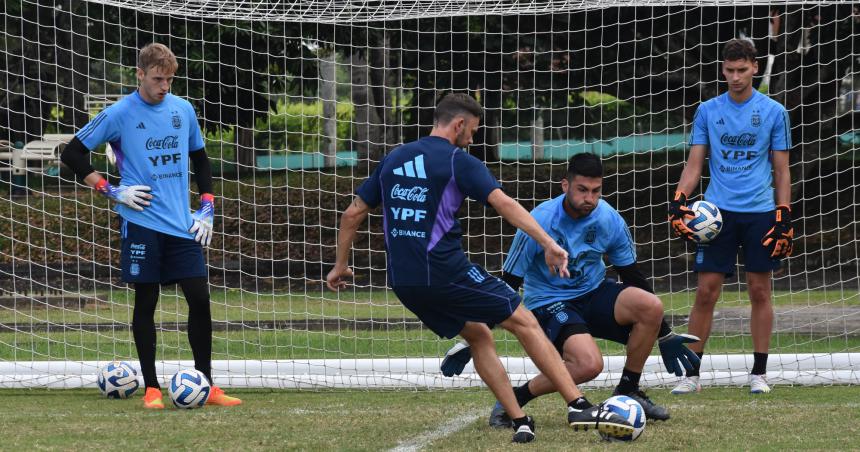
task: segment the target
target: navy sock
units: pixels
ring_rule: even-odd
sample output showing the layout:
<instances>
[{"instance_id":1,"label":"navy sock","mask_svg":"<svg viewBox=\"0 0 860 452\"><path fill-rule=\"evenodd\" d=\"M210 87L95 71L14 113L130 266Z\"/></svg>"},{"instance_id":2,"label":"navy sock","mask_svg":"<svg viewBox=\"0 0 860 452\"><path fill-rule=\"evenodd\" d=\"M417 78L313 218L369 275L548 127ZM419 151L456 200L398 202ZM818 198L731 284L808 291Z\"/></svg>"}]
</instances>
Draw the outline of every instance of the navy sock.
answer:
<instances>
[{"instance_id":1,"label":"navy sock","mask_svg":"<svg viewBox=\"0 0 860 452\"><path fill-rule=\"evenodd\" d=\"M700 369L701 361L699 364L694 366L693 370L687 371L686 376L689 377L698 377L700 374ZM696 355L701 359L705 353L701 352L697 352Z\"/></svg>"},{"instance_id":2,"label":"navy sock","mask_svg":"<svg viewBox=\"0 0 860 452\"><path fill-rule=\"evenodd\" d=\"M641 376L641 372L639 373L631 371L625 367L623 371L621 379L617 387L617 394L629 394L639 389L639 383Z\"/></svg>"},{"instance_id":3,"label":"navy sock","mask_svg":"<svg viewBox=\"0 0 860 452\"><path fill-rule=\"evenodd\" d=\"M756 375L762 375L766 374L766 369L768 357L768 353L763 353L753 352L754 364L752 369L751 374Z\"/></svg>"},{"instance_id":4,"label":"navy sock","mask_svg":"<svg viewBox=\"0 0 860 452\"><path fill-rule=\"evenodd\" d=\"M518 403L520 407L524 407L527 403L537 397L531 393L528 387L528 382L527 382L521 386L514 388L514 392Z\"/></svg>"},{"instance_id":5,"label":"navy sock","mask_svg":"<svg viewBox=\"0 0 860 452\"><path fill-rule=\"evenodd\" d=\"M514 427L514 429L516 429L520 426L529 424L529 416L524 416L520 418L512 419L512 420Z\"/></svg>"}]
</instances>

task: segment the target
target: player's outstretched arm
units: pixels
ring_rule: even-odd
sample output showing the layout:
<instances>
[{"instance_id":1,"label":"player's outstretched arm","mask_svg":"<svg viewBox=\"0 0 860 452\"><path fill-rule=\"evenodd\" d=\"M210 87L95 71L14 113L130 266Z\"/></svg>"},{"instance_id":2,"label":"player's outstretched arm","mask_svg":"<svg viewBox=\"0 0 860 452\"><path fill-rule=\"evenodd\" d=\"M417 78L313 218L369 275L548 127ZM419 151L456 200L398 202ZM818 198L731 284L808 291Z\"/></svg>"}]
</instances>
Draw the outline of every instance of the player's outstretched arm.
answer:
<instances>
[{"instance_id":1,"label":"player's outstretched arm","mask_svg":"<svg viewBox=\"0 0 860 452\"><path fill-rule=\"evenodd\" d=\"M125 185L113 186L97 172L92 167L87 156L90 151L76 136L64 149L61 155L61 161L74 171L78 178L82 180L85 184L112 200L124 204L133 209L139 211L150 205L150 200L154 197L148 192L152 189L148 186L140 185L125 186Z\"/></svg>"},{"instance_id":2,"label":"player's outstretched arm","mask_svg":"<svg viewBox=\"0 0 860 452\"><path fill-rule=\"evenodd\" d=\"M494 207L498 213L510 223L530 236L543 248L547 265L551 273L557 273L562 277L570 277L567 267L568 259L568 253L555 242L528 212L515 200L506 195L501 189L495 189L488 197L488 203Z\"/></svg>"},{"instance_id":3,"label":"player's outstretched arm","mask_svg":"<svg viewBox=\"0 0 860 452\"><path fill-rule=\"evenodd\" d=\"M676 190L669 202L668 211L668 219L675 235L688 241L694 241L692 232L686 225L684 221L685 217L696 215L687 207L687 197L695 188L698 184L701 177L702 168L707 151L706 145L693 145L690 150L687 162L685 166Z\"/></svg>"},{"instance_id":4,"label":"player's outstretched arm","mask_svg":"<svg viewBox=\"0 0 860 452\"><path fill-rule=\"evenodd\" d=\"M346 287L347 283L345 279L352 277L353 273L348 265L351 248L357 234L358 227L364 222L371 208L359 196L355 196L353 201L343 214L341 220L339 232L335 265L328 274L326 279L327 287L331 290L335 291Z\"/></svg>"},{"instance_id":5,"label":"player's outstretched arm","mask_svg":"<svg viewBox=\"0 0 860 452\"><path fill-rule=\"evenodd\" d=\"M678 184L676 190L689 195L695 190L699 183L708 148L706 145L693 145L690 149L687 161Z\"/></svg>"}]
</instances>

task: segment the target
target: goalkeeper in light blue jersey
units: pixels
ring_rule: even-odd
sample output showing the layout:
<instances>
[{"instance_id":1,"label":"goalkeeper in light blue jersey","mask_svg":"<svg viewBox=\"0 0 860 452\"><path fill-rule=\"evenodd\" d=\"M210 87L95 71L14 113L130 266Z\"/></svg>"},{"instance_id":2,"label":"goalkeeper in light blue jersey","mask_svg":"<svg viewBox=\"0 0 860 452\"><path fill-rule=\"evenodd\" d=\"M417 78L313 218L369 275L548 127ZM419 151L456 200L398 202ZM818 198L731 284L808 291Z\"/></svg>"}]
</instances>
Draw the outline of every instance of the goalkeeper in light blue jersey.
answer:
<instances>
[{"instance_id":1,"label":"goalkeeper in light blue jersey","mask_svg":"<svg viewBox=\"0 0 860 452\"><path fill-rule=\"evenodd\" d=\"M241 404L241 400L228 396L212 382L211 369L212 330L207 269L202 247L210 245L213 230L214 202L211 170L194 109L189 102L169 93L178 64L176 57L165 45L152 43L141 49L138 60L137 76L139 85L137 90L104 110L80 130L62 153L61 159L86 184L116 203L115 208L121 219L121 255L122 281L134 285L135 295L132 329L146 389L143 404L146 409L164 409L155 367L156 335L154 316L161 284L179 284L189 306L188 335L196 369L204 374L213 386L207 403L225 406ZM116 156L116 165L121 177L119 185L112 185L90 165L89 152L108 142ZM193 165L200 197L200 208L192 214L189 207L189 162Z\"/></svg>"},{"instance_id":2,"label":"goalkeeper in light blue jersey","mask_svg":"<svg viewBox=\"0 0 860 452\"><path fill-rule=\"evenodd\" d=\"M702 103L696 112L690 142L689 156L675 194L669 205L669 219L675 234L691 241L691 232L684 224L684 217L694 215L686 205L688 197L699 183L705 158L709 160L710 180L704 196L721 210L723 222L722 230L714 240L697 246L694 269L698 274L696 298L690 314L689 332L702 340L690 346L701 357L711 329L713 313L725 278L735 274L739 247L743 250L743 262L751 304L751 333L753 340L754 360L749 379L751 393L770 392L766 379L766 367L774 313L771 298L771 273L780 267L780 260L791 256L794 231L791 225L789 157L791 142L788 114L782 105L753 89L753 77L757 72L756 49L749 40L735 39L726 43L723 52L722 72L728 83L728 92ZM672 391L675 395L700 392L698 365Z\"/></svg>"},{"instance_id":3,"label":"goalkeeper in light blue jersey","mask_svg":"<svg viewBox=\"0 0 860 452\"><path fill-rule=\"evenodd\" d=\"M667 409L654 403L638 386L646 360L657 340L667 370L682 376L682 368L692 368L698 357L684 345L699 338L674 333L663 319L663 307L647 279L637 267L635 245L625 221L613 207L601 199L603 169L599 157L593 154L579 154L570 159L566 178L560 182L564 194L540 204L532 212L532 216L569 255L568 268L571 278L548 278L542 273L548 271L542 259L542 251L535 241L520 231L516 235L504 263L502 279L515 289L524 284L524 303L535 315L547 336L559 351L573 380L579 384L595 379L603 371L603 358L594 338L598 337L626 345L627 357L621 378L614 392L636 399L642 406L648 419L667 420L670 416ZM554 388L545 376L540 375L514 390L518 403L522 406L538 396L553 392ZM447 355L442 365L443 374L452 374L460 372L469 350L458 344ZM509 426L510 419L497 402L491 413L489 422L492 427ZM606 278L605 257L622 278L622 284Z\"/></svg>"}]
</instances>

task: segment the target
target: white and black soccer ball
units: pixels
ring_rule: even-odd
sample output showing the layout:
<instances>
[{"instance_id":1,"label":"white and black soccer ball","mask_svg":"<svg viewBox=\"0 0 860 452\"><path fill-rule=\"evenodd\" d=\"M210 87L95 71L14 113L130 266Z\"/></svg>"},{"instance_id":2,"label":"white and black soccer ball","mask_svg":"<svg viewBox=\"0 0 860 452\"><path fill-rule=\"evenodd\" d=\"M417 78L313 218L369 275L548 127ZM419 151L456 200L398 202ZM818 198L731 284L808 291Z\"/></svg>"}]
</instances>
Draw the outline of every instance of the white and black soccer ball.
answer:
<instances>
[{"instance_id":1,"label":"white and black soccer ball","mask_svg":"<svg viewBox=\"0 0 860 452\"><path fill-rule=\"evenodd\" d=\"M133 395L140 385L137 374L134 368L128 362L113 361L102 367L99 372L97 378L97 384L102 394L108 398L117 399L125 399Z\"/></svg>"},{"instance_id":2,"label":"white and black soccer ball","mask_svg":"<svg viewBox=\"0 0 860 452\"><path fill-rule=\"evenodd\" d=\"M190 409L202 407L208 399L210 394L211 388L210 384L205 375L195 369L184 369L176 373L172 378L169 385L168 392L171 400L177 408Z\"/></svg>"},{"instance_id":3,"label":"white and black soccer ball","mask_svg":"<svg viewBox=\"0 0 860 452\"><path fill-rule=\"evenodd\" d=\"M627 442L636 440L643 432L646 424L646 416L643 408L637 401L630 397L622 395L617 395L609 398L601 404L601 409L611 411L628 421L634 428L633 433L622 437L614 437L599 431L600 436L605 440L610 441L618 441Z\"/></svg>"},{"instance_id":4,"label":"white and black soccer ball","mask_svg":"<svg viewBox=\"0 0 860 452\"><path fill-rule=\"evenodd\" d=\"M706 243L716 238L722 228L723 222L719 208L711 202L700 200L693 203L689 208L695 213L695 217L685 217L684 221L686 226L692 231L695 240L699 243Z\"/></svg>"}]
</instances>

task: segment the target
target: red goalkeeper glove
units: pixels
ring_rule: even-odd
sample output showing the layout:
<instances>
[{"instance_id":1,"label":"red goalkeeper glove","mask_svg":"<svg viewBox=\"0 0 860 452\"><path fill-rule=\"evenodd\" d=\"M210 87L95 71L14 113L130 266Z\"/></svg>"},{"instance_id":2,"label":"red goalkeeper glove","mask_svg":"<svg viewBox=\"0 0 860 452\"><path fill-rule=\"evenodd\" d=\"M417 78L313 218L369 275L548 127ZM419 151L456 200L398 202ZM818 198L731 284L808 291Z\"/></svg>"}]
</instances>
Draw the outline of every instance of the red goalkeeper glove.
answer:
<instances>
[{"instance_id":1,"label":"red goalkeeper glove","mask_svg":"<svg viewBox=\"0 0 860 452\"><path fill-rule=\"evenodd\" d=\"M794 231L791 222L791 210L789 206L783 205L779 205L775 212L775 224L764 237L761 244L771 252L771 258L780 259L791 256L793 249L793 241Z\"/></svg>"},{"instance_id":2,"label":"red goalkeeper glove","mask_svg":"<svg viewBox=\"0 0 860 452\"><path fill-rule=\"evenodd\" d=\"M695 217L695 213L687 207L687 195L681 191L677 191L673 199L669 202L668 217L673 231L676 236L695 243L694 236L692 232L686 225L684 221L684 217Z\"/></svg>"}]
</instances>

